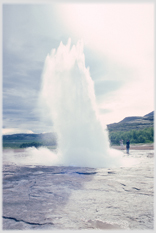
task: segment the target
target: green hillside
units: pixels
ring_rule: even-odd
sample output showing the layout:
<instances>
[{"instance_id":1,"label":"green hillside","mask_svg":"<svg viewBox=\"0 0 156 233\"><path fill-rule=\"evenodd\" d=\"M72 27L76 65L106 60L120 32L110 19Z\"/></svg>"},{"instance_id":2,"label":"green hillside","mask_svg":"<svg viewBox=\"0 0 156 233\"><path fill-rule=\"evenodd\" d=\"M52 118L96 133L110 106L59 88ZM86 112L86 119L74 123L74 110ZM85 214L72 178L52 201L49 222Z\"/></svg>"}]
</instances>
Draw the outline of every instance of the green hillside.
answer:
<instances>
[{"instance_id":1,"label":"green hillside","mask_svg":"<svg viewBox=\"0 0 156 233\"><path fill-rule=\"evenodd\" d=\"M122 139L124 143L125 144L128 139L129 139L131 143L152 143L154 140L154 111L142 117L133 116L124 118L123 120L117 123L107 125L107 127L109 134L109 138L112 145L116 145L120 143L118 142Z\"/></svg>"},{"instance_id":2,"label":"green hillside","mask_svg":"<svg viewBox=\"0 0 156 233\"><path fill-rule=\"evenodd\" d=\"M57 143L57 138L55 133L47 133L43 134L19 134L7 135L3 135L3 148L23 148L35 146L36 147L42 146L51 147L56 147Z\"/></svg>"},{"instance_id":3,"label":"green hillside","mask_svg":"<svg viewBox=\"0 0 156 233\"><path fill-rule=\"evenodd\" d=\"M142 117L135 117L137 116L127 117L125 118L121 121L117 123L109 124L107 126L109 132L114 131L124 131L137 130L141 130L146 128L153 127L154 125L154 111Z\"/></svg>"},{"instance_id":4,"label":"green hillside","mask_svg":"<svg viewBox=\"0 0 156 233\"><path fill-rule=\"evenodd\" d=\"M127 139L129 139L131 143L152 143L154 140L154 112L152 112L142 117L132 116L134 117L127 117L125 118L121 121L117 123L107 125L108 132L111 145L118 145L120 140L123 139L124 144L126 143ZM44 134L19 134L7 135L3 135L3 148L21 148L32 147L32 146L36 147L45 146L49 148L56 148L57 146L57 137L55 133L46 133Z\"/></svg>"}]
</instances>

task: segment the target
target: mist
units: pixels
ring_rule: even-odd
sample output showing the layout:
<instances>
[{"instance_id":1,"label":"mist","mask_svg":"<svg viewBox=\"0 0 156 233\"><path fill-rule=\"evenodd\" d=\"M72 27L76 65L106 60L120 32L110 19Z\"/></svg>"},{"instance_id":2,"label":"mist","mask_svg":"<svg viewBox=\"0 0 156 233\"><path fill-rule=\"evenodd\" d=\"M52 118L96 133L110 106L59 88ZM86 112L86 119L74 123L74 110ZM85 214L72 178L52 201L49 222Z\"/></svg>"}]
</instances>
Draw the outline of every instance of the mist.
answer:
<instances>
[{"instance_id":1,"label":"mist","mask_svg":"<svg viewBox=\"0 0 156 233\"><path fill-rule=\"evenodd\" d=\"M105 166L113 166L120 163L121 152L110 149L107 129L105 124L101 123L96 101L94 87L94 83L90 75L89 68L85 66L85 56L83 52L83 41L81 40L71 47L71 39L69 39L67 45L65 45L61 42L57 50L53 49L49 55L47 55L44 66L42 77L41 91L39 98L43 111L42 116L45 116L45 119L53 123L53 130L57 133L58 145L57 154L59 161L62 165L98 167ZM117 155L117 159L115 155Z\"/></svg>"}]
</instances>

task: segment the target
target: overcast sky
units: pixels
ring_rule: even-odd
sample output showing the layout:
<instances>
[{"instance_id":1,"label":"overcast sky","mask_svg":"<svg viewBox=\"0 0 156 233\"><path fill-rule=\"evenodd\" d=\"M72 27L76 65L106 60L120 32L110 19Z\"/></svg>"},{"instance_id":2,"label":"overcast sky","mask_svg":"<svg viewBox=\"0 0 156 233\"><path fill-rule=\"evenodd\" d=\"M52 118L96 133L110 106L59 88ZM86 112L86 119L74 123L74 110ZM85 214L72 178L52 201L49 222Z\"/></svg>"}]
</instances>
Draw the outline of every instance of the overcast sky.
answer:
<instances>
[{"instance_id":1,"label":"overcast sky","mask_svg":"<svg viewBox=\"0 0 156 233\"><path fill-rule=\"evenodd\" d=\"M76 44L81 38L84 42L84 50L86 67L90 67L90 74L94 82L95 91L97 104L101 115L101 120L106 124L117 122L128 116L142 116L154 110L154 3L146 2L139 3L134 1L131 3L119 3L107 2L99 3L95 2L87 3L73 3L68 2L52 4L4 4L2 9L3 13L3 92L3 133L33 132L36 133L49 132L52 128L51 124L43 121L40 117L40 109L38 105L38 100L41 83L41 78L46 56L53 48L57 49L61 41L66 45L69 37L71 38L72 44Z\"/></svg>"}]
</instances>

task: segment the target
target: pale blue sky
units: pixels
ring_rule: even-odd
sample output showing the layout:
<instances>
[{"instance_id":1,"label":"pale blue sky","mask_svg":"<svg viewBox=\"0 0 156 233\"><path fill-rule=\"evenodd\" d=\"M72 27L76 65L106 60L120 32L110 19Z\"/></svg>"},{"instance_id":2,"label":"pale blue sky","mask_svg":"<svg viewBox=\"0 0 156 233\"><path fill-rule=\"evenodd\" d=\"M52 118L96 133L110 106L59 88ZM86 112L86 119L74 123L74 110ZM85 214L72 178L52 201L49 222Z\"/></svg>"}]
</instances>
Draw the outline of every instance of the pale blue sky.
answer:
<instances>
[{"instance_id":1,"label":"pale blue sky","mask_svg":"<svg viewBox=\"0 0 156 233\"><path fill-rule=\"evenodd\" d=\"M97 103L101 116L101 120L106 124L117 122L128 116L142 116L154 110L154 4L148 2L127 4L119 3L90 3L82 4L66 2L47 5L45 4L4 4L2 9L3 13L3 100L3 127L5 127L5 132L21 132L28 132L28 130L38 133L49 131L50 122L44 122L40 117L40 110L38 104L38 100L41 82L41 77L45 59L47 55L53 48L57 49L61 41L66 45L69 37L71 38L72 44L76 44L79 39L83 39L84 43L85 65L90 68L90 74L94 82L95 91Z\"/></svg>"}]
</instances>

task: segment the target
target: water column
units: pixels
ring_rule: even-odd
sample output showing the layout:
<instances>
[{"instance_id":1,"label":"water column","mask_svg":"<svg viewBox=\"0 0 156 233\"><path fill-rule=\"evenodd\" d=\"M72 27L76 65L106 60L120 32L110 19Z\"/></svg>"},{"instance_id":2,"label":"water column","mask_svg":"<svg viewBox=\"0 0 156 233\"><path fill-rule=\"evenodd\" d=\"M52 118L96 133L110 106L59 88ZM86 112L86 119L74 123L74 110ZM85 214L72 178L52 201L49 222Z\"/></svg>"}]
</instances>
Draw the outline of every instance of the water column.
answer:
<instances>
[{"instance_id":1,"label":"water column","mask_svg":"<svg viewBox=\"0 0 156 233\"><path fill-rule=\"evenodd\" d=\"M89 68L85 68L85 57L83 51L83 45L82 41L78 41L77 45L71 46L71 41L69 38L67 45L65 45L61 42L57 50L53 49L50 55L48 55L46 59L42 77L42 83L41 96L48 115L54 126L54 129L58 137L58 154L63 165L99 167L108 166L114 162L114 157L112 160L111 151L109 145L108 135L107 131L103 128L98 116L98 112L96 102L94 88L94 83L89 72Z\"/></svg>"}]
</instances>

